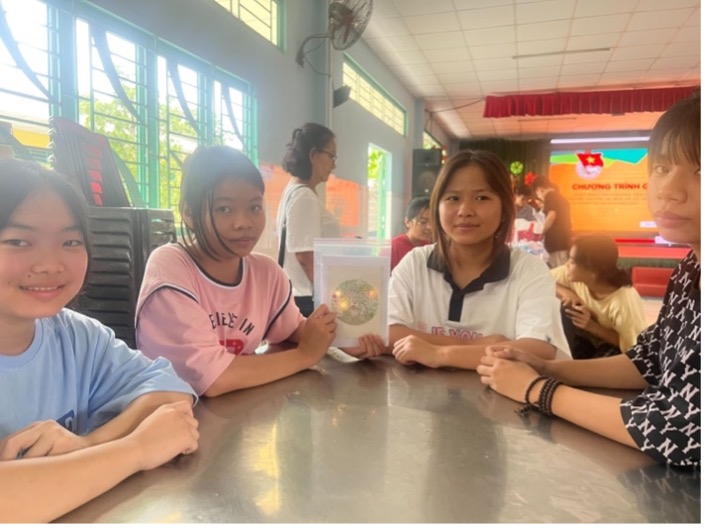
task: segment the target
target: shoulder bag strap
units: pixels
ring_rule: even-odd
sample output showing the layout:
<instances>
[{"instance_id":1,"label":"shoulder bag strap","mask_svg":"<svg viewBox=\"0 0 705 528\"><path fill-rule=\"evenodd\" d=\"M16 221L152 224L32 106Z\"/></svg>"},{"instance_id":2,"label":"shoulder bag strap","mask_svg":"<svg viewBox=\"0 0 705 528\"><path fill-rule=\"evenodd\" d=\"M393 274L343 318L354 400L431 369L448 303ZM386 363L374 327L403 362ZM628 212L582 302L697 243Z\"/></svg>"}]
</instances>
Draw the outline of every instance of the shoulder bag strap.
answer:
<instances>
[{"instance_id":1,"label":"shoulder bag strap","mask_svg":"<svg viewBox=\"0 0 705 528\"><path fill-rule=\"evenodd\" d=\"M278 256L278 263L283 269L284 265L285 251L286 231L286 216L288 203L292 195L297 189L303 187L307 186L303 184L298 184L298 186L292 187L289 192L286 196L285 201L283 215L282 230L280 236L280 240Z\"/></svg>"}]
</instances>

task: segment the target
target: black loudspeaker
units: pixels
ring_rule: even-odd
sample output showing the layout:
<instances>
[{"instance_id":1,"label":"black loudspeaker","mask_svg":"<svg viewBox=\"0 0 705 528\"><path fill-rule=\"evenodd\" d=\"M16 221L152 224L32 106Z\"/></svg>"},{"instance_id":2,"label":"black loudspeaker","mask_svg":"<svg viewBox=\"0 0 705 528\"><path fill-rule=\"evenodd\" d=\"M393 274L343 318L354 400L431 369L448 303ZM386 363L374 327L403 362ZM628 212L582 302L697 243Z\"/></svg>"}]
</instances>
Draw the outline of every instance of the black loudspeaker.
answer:
<instances>
[{"instance_id":1,"label":"black loudspeaker","mask_svg":"<svg viewBox=\"0 0 705 528\"><path fill-rule=\"evenodd\" d=\"M440 171L442 164L442 149L413 149L413 156L412 185L412 197L423 196L430 196L437 177Z\"/></svg>"}]
</instances>

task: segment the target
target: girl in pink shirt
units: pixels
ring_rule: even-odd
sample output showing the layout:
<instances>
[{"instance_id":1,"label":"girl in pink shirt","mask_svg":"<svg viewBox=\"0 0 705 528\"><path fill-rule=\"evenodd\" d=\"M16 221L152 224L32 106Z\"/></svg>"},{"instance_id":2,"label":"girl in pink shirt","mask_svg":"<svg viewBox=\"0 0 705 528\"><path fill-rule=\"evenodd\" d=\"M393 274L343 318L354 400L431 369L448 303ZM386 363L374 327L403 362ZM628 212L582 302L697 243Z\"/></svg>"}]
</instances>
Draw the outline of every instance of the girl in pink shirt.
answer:
<instances>
[{"instance_id":1,"label":"girl in pink shirt","mask_svg":"<svg viewBox=\"0 0 705 528\"><path fill-rule=\"evenodd\" d=\"M307 320L301 315L293 300L290 281L274 260L264 255L251 253L265 226L263 203L264 185L259 171L244 154L229 147L216 146L197 149L186 162L182 178L180 208L183 235L181 243L161 246L150 255L137 304L136 336L139 347L150 357L164 356L169 359L180 376L191 384L199 395L212 396L277 380L313 366L324 356L335 335L335 314L325 305L319 306ZM265 339L269 343L293 342L298 346L278 353L254 354Z\"/></svg>"}]
</instances>

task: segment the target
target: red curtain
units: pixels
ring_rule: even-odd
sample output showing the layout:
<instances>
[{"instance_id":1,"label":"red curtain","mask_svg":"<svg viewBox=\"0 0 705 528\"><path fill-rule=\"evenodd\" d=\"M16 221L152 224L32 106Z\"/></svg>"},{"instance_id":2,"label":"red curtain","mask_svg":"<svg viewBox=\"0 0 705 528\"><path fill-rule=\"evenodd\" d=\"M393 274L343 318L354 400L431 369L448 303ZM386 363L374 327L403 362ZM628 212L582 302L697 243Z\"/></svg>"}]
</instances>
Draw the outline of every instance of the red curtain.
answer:
<instances>
[{"instance_id":1,"label":"red curtain","mask_svg":"<svg viewBox=\"0 0 705 528\"><path fill-rule=\"evenodd\" d=\"M533 116L549 116L571 114L620 114L630 112L657 112L664 111L677 101L688 97L701 88L698 86L672 88L582 92L565 92L541 94L498 96L486 96L483 118L497 118L526 115Z\"/></svg>"}]
</instances>

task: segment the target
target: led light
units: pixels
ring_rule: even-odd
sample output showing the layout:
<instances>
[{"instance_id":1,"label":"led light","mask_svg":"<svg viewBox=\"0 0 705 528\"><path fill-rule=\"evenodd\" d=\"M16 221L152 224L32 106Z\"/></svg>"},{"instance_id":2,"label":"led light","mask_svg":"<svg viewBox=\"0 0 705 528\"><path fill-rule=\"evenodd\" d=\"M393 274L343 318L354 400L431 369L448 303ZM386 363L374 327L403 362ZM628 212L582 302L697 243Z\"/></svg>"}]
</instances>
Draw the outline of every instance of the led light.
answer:
<instances>
[{"instance_id":1,"label":"led light","mask_svg":"<svg viewBox=\"0 0 705 528\"><path fill-rule=\"evenodd\" d=\"M565 144L588 143L596 142L613 143L643 141L645 142L649 140L649 136L636 136L632 137L616 137L594 138L567 138L551 139L550 144Z\"/></svg>"}]
</instances>

